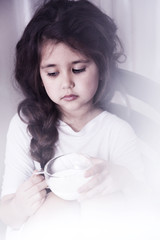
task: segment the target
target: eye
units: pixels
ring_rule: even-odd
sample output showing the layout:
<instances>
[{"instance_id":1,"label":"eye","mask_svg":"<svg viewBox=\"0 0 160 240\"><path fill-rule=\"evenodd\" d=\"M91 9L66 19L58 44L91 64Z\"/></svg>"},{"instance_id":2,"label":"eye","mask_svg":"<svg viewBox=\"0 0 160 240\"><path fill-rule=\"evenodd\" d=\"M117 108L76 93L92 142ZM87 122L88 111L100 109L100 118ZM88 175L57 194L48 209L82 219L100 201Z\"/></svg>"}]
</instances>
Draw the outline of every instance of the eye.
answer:
<instances>
[{"instance_id":1,"label":"eye","mask_svg":"<svg viewBox=\"0 0 160 240\"><path fill-rule=\"evenodd\" d=\"M84 67L85 68L77 69L72 69L72 72L76 74L83 72L87 69Z\"/></svg>"},{"instance_id":2,"label":"eye","mask_svg":"<svg viewBox=\"0 0 160 240\"><path fill-rule=\"evenodd\" d=\"M56 72L51 72L53 73L47 73L48 76L53 77L59 76L57 75L60 73Z\"/></svg>"}]
</instances>

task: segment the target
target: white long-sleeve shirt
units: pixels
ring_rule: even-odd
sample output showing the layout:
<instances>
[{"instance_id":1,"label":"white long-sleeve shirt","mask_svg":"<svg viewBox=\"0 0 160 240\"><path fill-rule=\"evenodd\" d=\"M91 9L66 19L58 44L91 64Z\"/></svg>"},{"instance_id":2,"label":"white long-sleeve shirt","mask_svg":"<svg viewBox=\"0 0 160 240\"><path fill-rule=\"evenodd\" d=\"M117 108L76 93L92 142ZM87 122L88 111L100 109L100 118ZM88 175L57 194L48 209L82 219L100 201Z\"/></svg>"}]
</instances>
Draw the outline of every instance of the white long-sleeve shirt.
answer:
<instances>
[{"instance_id":1,"label":"white long-sleeve shirt","mask_svg":"<svg viewBox=\"0 0 160 240\"><path fill-rule=\"evenodd\" d=\"M137 180L141 180L143 177L143 168L137 144L137 138L132 129L126 122L111 114L105 111L104 111L97 116L85 125L81 131L75 132L72 128L62 121L61 120L58 128L59 136L58 142L56 144L56 152L55 157L69 153L80 153L89 155L89 156L102 159L119 166L125 167ZM11 121L7 136L7 140L5 160L5 170L2 187L2 196L16 192L17 188L27 179L30 177L35 169L40 170L40 164L32 159L29 151L31 136L27 130L27 126L19 117L17 113Z\"/></svg>"}]
</instances>

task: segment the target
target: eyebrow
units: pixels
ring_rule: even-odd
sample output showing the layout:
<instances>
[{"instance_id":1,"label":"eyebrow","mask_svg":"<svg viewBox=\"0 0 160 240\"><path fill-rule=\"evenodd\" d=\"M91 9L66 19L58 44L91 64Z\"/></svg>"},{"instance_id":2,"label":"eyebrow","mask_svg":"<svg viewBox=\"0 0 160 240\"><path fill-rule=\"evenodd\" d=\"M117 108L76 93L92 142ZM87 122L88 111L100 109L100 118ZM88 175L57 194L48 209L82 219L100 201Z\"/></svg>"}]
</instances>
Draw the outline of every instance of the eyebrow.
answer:
<instances>
[{"instance_id":1,"label":"eyebrow","mask_svg":"<svg viewBox=\"0 0 160 240\"><path fill-rule=\"evenodd\" d=\"M87 59L85 60L81 60L73 61L72 64L85 63L87 63L91 61Z\"/></svg>"},{"instance_id":2,"label":"eyebrow","mask_svg":"<svg viewBox=\"0 0 160 240\"><path fill-rule=\"evenodd\" d=\"M88 63L91 61L87 59L85 60L80 60L74 61L70 64L76 65L74 64L84 63ZM56 67L58 65L54 64L48 64L40 67L43 69L46 68Z\"/></svg>"},{"instance_id":3,"label":"eyebrow","mask_svg":"<svg viewBox=\"0 0 160 240\"><path fill-rule=\"evenodd\" d=\"M48 64L40 67L43 68L41 69L54 67L57 65L55 64Z\"/></svg>"}]
</instances>

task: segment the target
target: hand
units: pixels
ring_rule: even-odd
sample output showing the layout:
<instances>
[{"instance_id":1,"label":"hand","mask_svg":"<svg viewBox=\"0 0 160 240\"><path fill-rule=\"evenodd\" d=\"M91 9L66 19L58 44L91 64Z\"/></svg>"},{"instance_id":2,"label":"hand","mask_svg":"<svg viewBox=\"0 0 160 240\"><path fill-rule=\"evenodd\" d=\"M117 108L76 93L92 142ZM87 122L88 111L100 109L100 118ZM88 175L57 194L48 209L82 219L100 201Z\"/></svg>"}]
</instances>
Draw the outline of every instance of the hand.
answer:
<instances>
[{"instance_id":1,"label":"hand","mask_svg":"<svg viewBox=\"0 0 160 240\"><path fill-rule=\"evenodd\" d=\"M87 170L85 174L86 179L87 178L91 178L86 184L79 188L79 193L81 193L81 195L79 199L79 201L93 197L98 195L99 196L108 193L112 192L113 188L113 184L112 179L109 173L109 166L105 160L94 158L90 158L92 165L92 167Z\"/></svg>"},{"instance_id":2,"label":"hand","mask_svg":"<svg viewBox=\"0 0 160 240\"><path fill-rule=\"evenodd\" d=\"M46 189L47 185L45 181L43 176L39 175L35 175L33 174L30 178L21 185L18 189L13 200L13 205L15 209L15 210L18 214L17 213L17 218L22 219L20 220L24 221L29 217L31 216L38 210L45 200L46 196L46 192L45 187Z\"/></svg>"}]
</instances>

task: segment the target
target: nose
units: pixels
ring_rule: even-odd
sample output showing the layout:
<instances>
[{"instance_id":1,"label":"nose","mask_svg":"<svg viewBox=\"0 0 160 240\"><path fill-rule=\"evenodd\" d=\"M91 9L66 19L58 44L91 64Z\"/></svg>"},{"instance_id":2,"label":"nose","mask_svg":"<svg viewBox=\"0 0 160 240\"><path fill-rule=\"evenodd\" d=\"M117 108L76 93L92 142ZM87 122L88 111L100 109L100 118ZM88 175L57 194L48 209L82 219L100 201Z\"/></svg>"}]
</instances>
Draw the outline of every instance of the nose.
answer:
<instances>
[{"instance_id":1,"label":"nose","mask_svg":"<svg viewBox=\"0 0 160 240\"><path fill-rule=\"evenodd\" d=\"M62 86L63 89L73 88L75 85L74 81L73 80L71 75L69 74L65 74L63 75Z\"/></svg>"}]
</instances>

